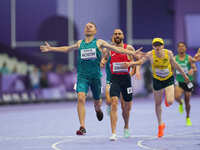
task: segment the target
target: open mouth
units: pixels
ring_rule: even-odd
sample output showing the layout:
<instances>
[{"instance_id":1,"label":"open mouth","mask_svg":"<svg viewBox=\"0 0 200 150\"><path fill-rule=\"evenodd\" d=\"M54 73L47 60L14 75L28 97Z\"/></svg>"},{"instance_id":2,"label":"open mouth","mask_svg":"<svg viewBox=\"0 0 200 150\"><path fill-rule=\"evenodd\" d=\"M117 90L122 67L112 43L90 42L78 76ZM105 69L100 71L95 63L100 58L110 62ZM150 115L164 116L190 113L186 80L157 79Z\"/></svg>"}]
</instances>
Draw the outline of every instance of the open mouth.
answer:
<instances>
[{"instance_id":1,"label":"open mouth","mask_svg":"<svg viewBox=\"0 0 200 150\"><path fill-rule=\"evenodd\" d=\"M120 40L120 38L115 38L115 40Z\"/></svg>"}]
</instances>

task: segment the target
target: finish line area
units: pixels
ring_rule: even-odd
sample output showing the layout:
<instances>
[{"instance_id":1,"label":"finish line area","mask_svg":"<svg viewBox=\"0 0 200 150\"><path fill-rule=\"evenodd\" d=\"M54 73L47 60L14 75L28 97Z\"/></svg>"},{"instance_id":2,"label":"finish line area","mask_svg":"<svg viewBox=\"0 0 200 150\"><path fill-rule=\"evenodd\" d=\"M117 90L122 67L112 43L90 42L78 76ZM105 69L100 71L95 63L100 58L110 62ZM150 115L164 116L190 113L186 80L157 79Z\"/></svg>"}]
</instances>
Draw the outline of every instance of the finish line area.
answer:
<instances>
[{"instance_id":1,"label":"finish line area","mask_svg":"<svg viewBox=\"0 0 200 150\"><path fill-rule=\"evenodd\" d=\"M130 127L131 137L127 139L123 137L123 120L121 114L121 109L119 105L118 114L117 134L118 138L117 141L109 141L109 137L111 134L110 123L110 119L105 112L105 104L103 104L104 118L102 122L97 121L94 110L93 104L90 100L86 104L86 124L87 134L84 136L76 136L75 133L79 126L76 109L76 102L67 102L43 104L34 104L5 106L0 108L0 121L1 125L0 134L1 132L0 141L0 149L12 150L16 149L25 150L29 149L40 150L75 150L84 149L82 150L93 149L99 150L101 149L108 150L112 149L119 150L124 149L129 150L130 149L140 150L144 149L151 150L179 150L177 149L186 150L199 150L200 146L200 120L198 115L200 103L197 98L192 97L191 102L192 109L191 110L191 119L193 124L190 128L185 125L185 116L178 113L178 104L174 103L170 108L166 108L163 103L163 119L166 124L165 134L163 138L157 138L157 122L154 110L154 102L152 96L147 99L134 99L133 108L130 115Z\"/></svg>"}]
</instances>

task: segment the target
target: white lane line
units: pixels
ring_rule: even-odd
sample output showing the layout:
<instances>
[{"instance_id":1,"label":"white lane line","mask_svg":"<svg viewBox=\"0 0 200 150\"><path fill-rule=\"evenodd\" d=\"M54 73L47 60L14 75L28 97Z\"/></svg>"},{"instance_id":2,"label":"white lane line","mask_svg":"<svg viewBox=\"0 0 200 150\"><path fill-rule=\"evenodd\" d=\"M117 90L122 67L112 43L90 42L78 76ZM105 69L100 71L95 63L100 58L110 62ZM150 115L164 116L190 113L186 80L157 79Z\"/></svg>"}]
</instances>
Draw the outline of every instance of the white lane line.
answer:
<instances>
[{"instance_id":1,"label":"white lane line","mask_svg":"<svg viewBox=\"0 0 200 150\"><path fill-rule=\"evenodd\" d=\"M146 146L143 144L144 140L141 140L137 142L137 146L139 146L141 148L149 150L157 150L150 147Z\"/></svg>"},{"instance_id":2,"label":"white lane line","mask_svg":"<svg viewBox=\"0 0 200 150\"><path fill-rule=\"evenodd\" d=\"M56 146L59 145L63 143L70 142L74 141L74 139L64 139L66 140L61 140L53 144L52 144L51 148L55 150L62 150Z\"/></svg>"},{"instance_id":3,"label":"white lane line","mask_svg":"<svg viewBox=\"0 0 200 150\"><path fill-rule=\"evenodd\" d=\"M137 142L137 146L139 146L141 148L149 150L157 150L155 149L144 145L143 143L145 140L140 140ZM157 137L151 137L153 138L145 139L148 140L157 139Z\"/></svg>"},{"instance_id":4,"label":"white lane line","mask_svg":"<svg viewBox=\"0 0 200 150\"><path fill-rule=\"evenodd\" d=\"M52 144L51 148L53 148L55 150L63 150L59 148L58 149L58 145L69 142L71 142L78 139L87 139L102 138L107 138L109 142L109 137L105 136L73 136L73 138L71 137L69 137L66 139L55 142L57 143ZM136 135L134 136L129 137L131 138L149 138L152 136L146 135ZM116 136L119 138L125 138L122 136Z\"/></svg>"},{"instance_id":5,"label":"white lane line","mask_svg":"<svg viewBox=\"0 0 200 150\"><path fill-rule=\"evenodd\" d=\"M108 136L104 136L100 135L101 136L46 136L28 137L10 137L0 136L0 141L19 140L40 140L45 139L43 140L52 139L60 139L59 141L51 145L51 149L52 148L55 150L60 150L62 149L58 148L58 145L69 142L71 142L78 139L87 139L101 138L105 138L109 140L108 138L109 138ZM143 142L149 140L157 139L157 137L156 136L144 135L135 135L130 137L131 138L144 138L144 139L137 141L137 146L138 146L143 149L152 150L159 150L145 145L144 146ZM196 131L174 135L168 135L164 137L176 137L180 138L191 137L199 137L200 135L200 131L197 131L196 129ZM118 136L119 139L123 138L123 136ZM28 147L31 148L33 147ZM195 135L196 134L198 135ZM39 147L38 148L39 150Z\"/></svg>"},{"instance_id":6,"label":"white lane line","mask_svg":"<svg viewBox=\"0 0 200 150\"><path fill-rule=\"evenodd\" d=\"M200 130L195 131L197 132L191 132L185 133L174 135L168 135L163 137L163 138L168 137L173 137L171 138L176 137L180 138L191 137L199 137L200 135ZM143 142L148 140L159 139L156 137L151 137L153 138L148 138L143 140L139 140L137 143L137 147L138 146L143 149L152 150L159 150L154 148L153 148L149 146L144 145ZM199 133L199 135L195 135L195 133Z\"/></svg>"}]
</instances>

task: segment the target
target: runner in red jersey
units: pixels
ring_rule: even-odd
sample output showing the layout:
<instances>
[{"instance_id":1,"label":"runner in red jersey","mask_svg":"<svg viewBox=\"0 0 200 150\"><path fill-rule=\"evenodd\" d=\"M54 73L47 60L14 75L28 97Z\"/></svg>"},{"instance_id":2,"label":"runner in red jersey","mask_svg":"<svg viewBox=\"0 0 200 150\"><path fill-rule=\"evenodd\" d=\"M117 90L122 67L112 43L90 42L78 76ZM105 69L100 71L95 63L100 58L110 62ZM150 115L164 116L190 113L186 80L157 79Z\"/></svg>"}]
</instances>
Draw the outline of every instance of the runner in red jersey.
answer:
<instances>
[{"instance_id":1,"label":"runner in red jersey","mask_svg":"<svg viewBox=\"0 0 200 150\"><path fill-rule=\"evenodd\" d=\"M110 87L111 105L111 111L110 115L111 123L112 135L109 140L115 140L117 139L116 132L116 127L117 121L118 115L117 117L118 100L121 93L122 99L121 97L122 115L125 123L124 130L124 137L126 138L130 137L129 128L129 116L132 104L132 92L131 79L130 75L132 75L136 72L134 67L130 73L129 74L130 68L127 68L129 69L123 67L124 62L129 62L133 60L133 57L130 56L125 54L120 54L113 51L112 50L110 54L111 56L111 63L110 61L111 69L111 83ZM122 47L129 50L135 51L135 49L130 45L128 45L123 43L124 36L123 32L119 29L115 29L113 35L114 42L113 42L115 46L120 47Z\"/></svg>"}]
</instances>

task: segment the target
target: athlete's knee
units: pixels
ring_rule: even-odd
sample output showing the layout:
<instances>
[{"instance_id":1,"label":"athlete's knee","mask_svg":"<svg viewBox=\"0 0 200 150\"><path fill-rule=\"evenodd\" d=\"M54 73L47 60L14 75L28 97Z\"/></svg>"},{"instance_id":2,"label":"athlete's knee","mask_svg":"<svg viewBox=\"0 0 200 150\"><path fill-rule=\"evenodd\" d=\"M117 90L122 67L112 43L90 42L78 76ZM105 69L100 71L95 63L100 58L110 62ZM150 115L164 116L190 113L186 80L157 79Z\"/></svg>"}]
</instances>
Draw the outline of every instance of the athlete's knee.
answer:
<instances>
[{"instance_id":1,"label":"athlete's knee","mask_svg":"<svg viewBox=\"0 0 200 150\"><path fill-rule=\"evenodd\" d=\"M111 107L111 111L117 111L118 105L116 102L112 102Z\"/></svg>"},{"instance_id":2,"label":"athlete's knee","mask_svg":"<svg viewBox=\"0 0 200 150\"><path fill-rule=\"evenodd\" d=\"M186 102L185 105L185 107L186 109L191 107L190 103Z\"/></svg>"},{"instance_id":3,"label":"athlete's knee","mask_svg":"<svg viewBox=\"0 0 200 150\"><path fill-rule=\"evenodd\" d=\"M129 102L125 102L124 109L125 112L130 112L131 108L131 104L133 103Z\"/></svg>"},{"instance_id":4,"label":"athlete's knee","mask_svg":"<svg viewBox=\"0 0 200 150\"><path fill-rule=\"evenodd\" d=\"M114 98L112 98L111 105L111 111L117 111L118 103L118 99Z\"/></svg>"},{"instance_id":5,"label":"athlete's knee","mask_svg":"<svg viewBox=\"0 0 200 150\"><path fill-rule=\"evenodd\" d=\"M131 106L128 106L126 110L129 112L131 111Z\"/></svg>"},{"instance_id":6,"label":"athlete's knee","mask_svg":"<svg viewBox=\"0 0 200 150\"><path fill-rule=\"evenodd\" d=\"M178 101L180 100L180 96L179 95L175 95L175 100Z\"/></svg>"},{"instance_id":7,"label":"athlete's knee","mask_svg":"<svg viewBox=\"0 0 200 150\"><path fill-rule=\"evenodd\" d=\"M185 94L185 98L186 102L189 102L190 100L191 93L190 92L186 92Z\"/></svg>"},{"instance_id":8,"label":"athlete's knee","mask_svg":"<svg viewBox=\"0 0 200 150\"><path fill-rule=\"evenodd\" d=\"M174 97L176 101L180 101L181 97L181 96L182 95L178 94L175 93Z\"/></svg>"},{"instance_id":9,"label":"athlete's knee","mask_svg":"<svg viewBox=\"0 0 200 150\"><path fill-rule=\"evenodd\" d=\"M123 111L122 109L122 114L125 114L126 115L130 113L130 109L124 109Z\"/></svg>"},{"instance_id":10,"label":"athlete's knee","mask_svg":"<svg viewBox=\"0 0 200 150\"><path fill-rule=\"evenodd\" d=\"M121 99L121 109L124 110L125 110L125 103L123 99Z\"/></svg>"},{"instance_id":11,"label":"athlete's knee","mask_svg":"<svg viewBox=\"0 0 200 150\"><path fill-rule=\"evenodd\" d=\"M121 106L122 111L126 110L125 109L125 107L122 103Z\"/></svg>"},{"instance_id":12,"label":"athlete's knee","mask_svg":"<svg viewBox=\"0 0 200 150\"><path fill-rule=\"evenodd\" d=\"M81 103L85 104L86 98L85 94L81 93L78 93L78 102Z\"/></svg>"}]
</instances>

